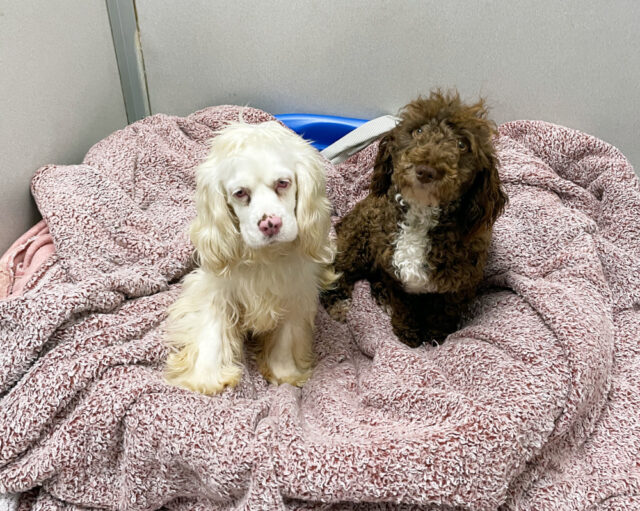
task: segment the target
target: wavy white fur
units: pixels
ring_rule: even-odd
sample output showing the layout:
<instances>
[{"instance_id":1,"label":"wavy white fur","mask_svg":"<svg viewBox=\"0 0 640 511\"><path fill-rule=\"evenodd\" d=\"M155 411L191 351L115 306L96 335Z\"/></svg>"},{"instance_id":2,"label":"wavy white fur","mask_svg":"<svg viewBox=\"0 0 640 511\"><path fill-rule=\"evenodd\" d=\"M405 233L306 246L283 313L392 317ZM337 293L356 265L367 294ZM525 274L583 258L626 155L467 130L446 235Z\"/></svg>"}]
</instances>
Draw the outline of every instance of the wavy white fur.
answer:
<instances>
[{"instance_id":1,"label":"wavy white fur","mask_svg":"<svg viewBox=\"0 0 640 511\"><path fill-rule=\"evenodd\" d=\"M273 383L303 384L310 375L313 361L312 338L319 290L329 285L336 278L330 268L334 252L329 240L330 205L325 193L325 174L320 156L307 142L274 121L256 125L237 123L226 127L212 141L210 155L196 170L196 218L192 224L190 233L200 267L185 277L182 294L170 309L167 326L167 340L172 349L167 361L166 378L172 384L212 395L238 383L242 374L243 341L251 334L256 341L258 365L265 378ZM274 217L281 219L280 231L268 235L260 230L260 221Z\"/></svg>"},{"instance_id":2,"label":"wavy white fur","mask_svg":"<svg viewBox=\"0 0 640 511\"><path fill-rule=\"evenodd\" d=\"M427 233L437 225L440 212L438 207L425 206L409 203L409 208L402 222L398 224L399 229L394 242L395 248L392 263L398 278L402 283L405 290L410 293L418 293L433 292L429 274L432 269L427 267L427 256L431 248L431 241Z\"/></svg>"}]
</instances>

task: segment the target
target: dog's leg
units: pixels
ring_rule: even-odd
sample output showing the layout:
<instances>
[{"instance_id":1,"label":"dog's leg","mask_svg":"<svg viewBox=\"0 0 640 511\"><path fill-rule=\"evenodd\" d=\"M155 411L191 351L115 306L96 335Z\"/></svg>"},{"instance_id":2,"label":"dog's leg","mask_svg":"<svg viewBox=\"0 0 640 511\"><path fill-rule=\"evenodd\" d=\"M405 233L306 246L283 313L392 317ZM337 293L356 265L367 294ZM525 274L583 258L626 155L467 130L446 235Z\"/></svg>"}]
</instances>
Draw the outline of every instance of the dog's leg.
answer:
<instances>
[{"instance_id":1,"label":"dog's leg","mask_svg":"<svg viewBox=\"0 0 640 511\"><path fill-rule=\"evenodd\" d=\"M216 394L222 391L226 386L233 387L238 383L242 375L242 367L236 354L241 349L242 340L230 334L222 321L218 318L213 317L200 323L199 331L193 338L188 340L177 352L171 353L168 357L166 367L166 379L171 384L206 394ZM198 318L193 317L194 323L198 323Z\"/></svg>"},{"instance_id":2,"label":"dog's leg","mask_svg":"<svg viewBox=\"0 0 640 511\"><path fill-rule=\"evenodd\" d=\"M401 342L411 347L419 347L427 338L427 333L424 329L423 317L427 311L415 306L415 304L395 299L390 302L389 310L391 318L391 323L395 334Z\"/></svg>"},{"instance_id":3,"label":"dog's leg","mask_svg":"<svg viewBox=\"0 0 640 511\"><path fill-rule=\"evenodd\" d=\"M345 276L343 272L330 289L323 291L320 297L320 301L327 312L334 320L342 322L346 321L346 317L351 305L351 298L355 282L362 277L356 277L352 274Z\"/></svg>"},{"instance_id":4,"label":"dog's leg","mask_svg":"<svg viewBox=\"0 0 640 511\"><path fill-rule=\"evenodd\" d=\"M457 316L455 310L451 310L451 306L444 295L434 294L408 294L401 290L394 290L392 294L391 311L391 321L394 332L399 340L411 347L417 347L424 343L434 345L441 344L449 334L456 330Z\"/></svg>"},{"instance_id":5,"label":"dog's leg","mask_svg":"<svg viewBox=\"0 0 640 511\"><path fill-rule=\"evenodd\" d=\"M427 329L430 325L429 319L434 317L435 309L440 308L437 297L427 295L411 294L404 291L391 277L383 275L381 280L372 285L372 292L379 303L384 306L385 310L390 316L392 326L395 334L401 342L411 347L417 347L430 340L429 333Z\"/></svg>"},{"instance_id":6,"label":"dog's leg","mask_svg":"<svg viewBox=\"0 0 640 511\"><path fill-rule=\"evenodd\" d=\"M296 315L292 315L280 324L276 330L261 337L262 346L258 354L258 366L265 379L274 384L288 383L299 387L306 382L311 374L314 359L313 352L313 334L312 323L308 318Z\"/></svg>"},{"instance_id":7,"label":"dog's leg","mask_svg":"<svg viewBox=\"0 0 640 511\"><path fill-rule=\"evenodd\" d=\"M243 339L241 333L233 323L229 314L221 300L215 300L202 281L193 280L186 281L183 293L170 309L168 321L168 342L175 349L167 358L165 377L169 383L206 394L215 394L221 392L226 386L233 387L238 383L242 375L242 347Z\"/></svg>"}]
</instances>

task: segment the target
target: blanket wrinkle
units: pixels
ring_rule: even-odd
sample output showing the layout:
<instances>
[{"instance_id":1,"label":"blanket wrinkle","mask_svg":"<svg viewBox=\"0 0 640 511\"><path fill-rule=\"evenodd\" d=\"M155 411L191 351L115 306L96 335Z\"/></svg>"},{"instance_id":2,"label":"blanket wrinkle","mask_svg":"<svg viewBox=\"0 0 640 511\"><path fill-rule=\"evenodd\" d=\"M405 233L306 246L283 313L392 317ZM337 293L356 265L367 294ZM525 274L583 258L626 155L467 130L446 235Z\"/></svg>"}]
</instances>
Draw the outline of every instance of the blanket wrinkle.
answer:
<instances>
[{"instance_id":1,"label":"blanket wrinkle","mask_svg":"<svg viewBox=\"0 0 640 511\"><path fill-rule=\"evenodd\" d=\"M11 246L0 259L0 300L12 294L19 294L24 290L27 283L37 277L38 270L43 264L54 252L53 242L45 221L41 220L18 239Z\"/></svg>"},{"instance_id":2,"label":"blanket wrinkle","mask_svg":"<svg viewBox=\"0 0 640 511\"><path fill-rule=\"evenodd\" d=\"M508 362L499 369L505 371L518 371L518 375L523 381L524 392L518 392L512 387L502 389L505 394L511 394L508 399L504 396L491 396L473 395L468 399L455 403L458 414L449 423L440 421L435 427L438 434L435 438L440 438L439 443L450 446L461 444L459 448L463 449L470 436L474 440L473 444L490 446L493 442L486 442L481 439L500 439L499 443L503 445L510 443L514 450L518 449L517 445L542 446L545 432L550 432L553 427L553 422L550 418L545 421L539 421L544 428L541 434L532 432L519 432L515 426L522 417L521 411L526 409L527 387L536 387L537 381L532 376L526 382L520 368L513 369ZM465 357L465 366L451 367L451 362L457 358L450 356L451 351L463 353L470 349L469 343L463 338L464 330L455 335L461 339L451 339L444 345L434 350L423 350L424 355L436 354L444 357L448 364L439 367L447 376L446 381L453 387L460 382L467 382L471 379L479 380L482 374L474 372L486 363L501 362L500 357L491 357L491 352L497 352L496 347L487 343L470 348L476 353L471 357ZM489 480L495 479L497 492L507 492L505 478L498 475L500 469L510 470L515 468L516 456L510 462L506 462L500 451L491 448L486 451L462 456L466 462L465 473L477 472L487 474L492 472L483 468L489 465L495 471ZM481 478L482 488L474 488L469 492L477 498L484 497L487 501L474 502L474 508L494 509L502 498L498 495L489 495L490 490L487 478ZM496 414L499 407L499 418L514 421L514 426L506 429L516 436L505 436L505 431L496 432L496 418L486 414L486 409L493 410ZM441 500L435 503L456 505L446 500L448 487L444 486ZM437 464L442 456L432 455L432 462ZM447 389L446 398L455 395L453 390ZM478 388L489 382L476 381ZM363 286L359 291L368 293L368 286ZM486 400L494 398L495 402L488 406ZM463 474L458 474L458 478L466 480ZM431 400L441 397L434 393ZM478 404L481 397L486 401L482 404ZM362 339L372 337L363 334ZM361 324L369 324L361 319ZM432 491L441 490L439 486ZM557 413L558 403L554 407ZM464 502L468 503L469 496ZM483 349L482 355L478 352Z\"/></svg>"},{"instance_id":3,"label":"blanket wrinkle","mask_svg":"<svg viewBox=\"0 0 640 511\"><path fill-rule=\"evenodd\" d=\"M321 309L316 319L315 351L319 362L312 378L302 389L268 386L248 353L241 384L213 398L167 386L160 373L167 350L162 341L166 309L180 291L179 279L192 268L192 249L186 231L193 214L194 168L207 152L208 142L222 126L242 115L250 123L274 119L257 109L223 106L204 109L184 118L159 114L130 125L92 146L81 166L46 166L35 174L31 189L55 244L55 253L22 295L0 301L0 492L25 492L20 509L296 509L321 510L393 509L564 510L639 508L640 389L640 185L625 157L610 145L574 130L534 120L502 124L497 141L501 176L510 197L509 207L496 224L484 286L458 331L439 347L407 348L394 338L388 317L373 300L368 284L358 282L346 323L336 323ZM336 221L366 195L378 144L372 144L337 167L324 162Z\"/></svg>"}]
</instances>

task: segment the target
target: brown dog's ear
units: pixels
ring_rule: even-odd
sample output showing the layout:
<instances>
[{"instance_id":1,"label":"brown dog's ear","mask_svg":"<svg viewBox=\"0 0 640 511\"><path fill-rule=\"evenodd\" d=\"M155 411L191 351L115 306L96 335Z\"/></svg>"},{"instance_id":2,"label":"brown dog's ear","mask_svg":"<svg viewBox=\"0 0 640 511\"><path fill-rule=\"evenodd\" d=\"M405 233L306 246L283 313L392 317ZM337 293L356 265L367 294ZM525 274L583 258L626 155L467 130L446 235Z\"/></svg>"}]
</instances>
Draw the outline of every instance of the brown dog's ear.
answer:
<instances>
[{"instance_id":1,"label":"brown dog's ear","mask_svg":"<svg viewBox=\"0 0 640 511\"><path fill-rule=\"evenodd\" d=\"M482 229L490 229L493 224L503 211L508 199L501 186L498 170L498 160L492 150L483 154L482 160L487 165L477 174L471 187L462 199L461 217L460 222L465 226L464 231L468 239Z\"/></svg>"},{"instance_id":2,"label":"brown dog's ear","mask_svg":"<svg viewBox=\"0 0 640 511\"><path fill-rule=\"evenodd\" d=\"M391 147L393 140L392 132L388 132L380 141L378 151L374 165L374 170L371 179L370 188L370 192L377 196L384 196L391 185L391 178L393 171L393 164L391 152Z\"/></svg>"}]
</instances>

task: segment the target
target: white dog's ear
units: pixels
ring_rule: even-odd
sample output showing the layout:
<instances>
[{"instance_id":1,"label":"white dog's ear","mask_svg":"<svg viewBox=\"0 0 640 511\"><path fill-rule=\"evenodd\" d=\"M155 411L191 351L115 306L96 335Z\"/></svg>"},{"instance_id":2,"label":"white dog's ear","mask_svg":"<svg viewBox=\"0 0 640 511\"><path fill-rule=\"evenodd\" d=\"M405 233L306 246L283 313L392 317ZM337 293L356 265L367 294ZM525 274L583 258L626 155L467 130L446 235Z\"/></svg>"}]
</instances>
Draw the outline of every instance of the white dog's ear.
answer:
<instances>
[{"instance_id":1,"label":"white dog's ear","mask_svg":"<svg viewBox=\"0 0 640 511\"><path fill-rule=\"evenodd\" d=\"M331 225L330 213L331 209L330 203L325 194L325 172L320 158L311 147L305 147L304 156L296 165L297 200L296 205L296 219L298 226L300 245L304 254L317 262L331 265L333 258L333 252L329 239L329 233Z\"/></svg>"},{"instance_id":2,"label":"white dog's ear","mask_svg":"<svg viewBox=\"0 0 640 511\"><path fill-rule=\"evenodd\" d=\"M197 181L195 199L197 215L191 226L190 234L192 242L196 250L199 264L214 273L223 274L229 270L229 266L240 257L241 248L240 235L235 223L220 182L212 179L210 173L215 170L210 167L212 162L208 161L197 169Z\"/></svg>"}]
</instances>

